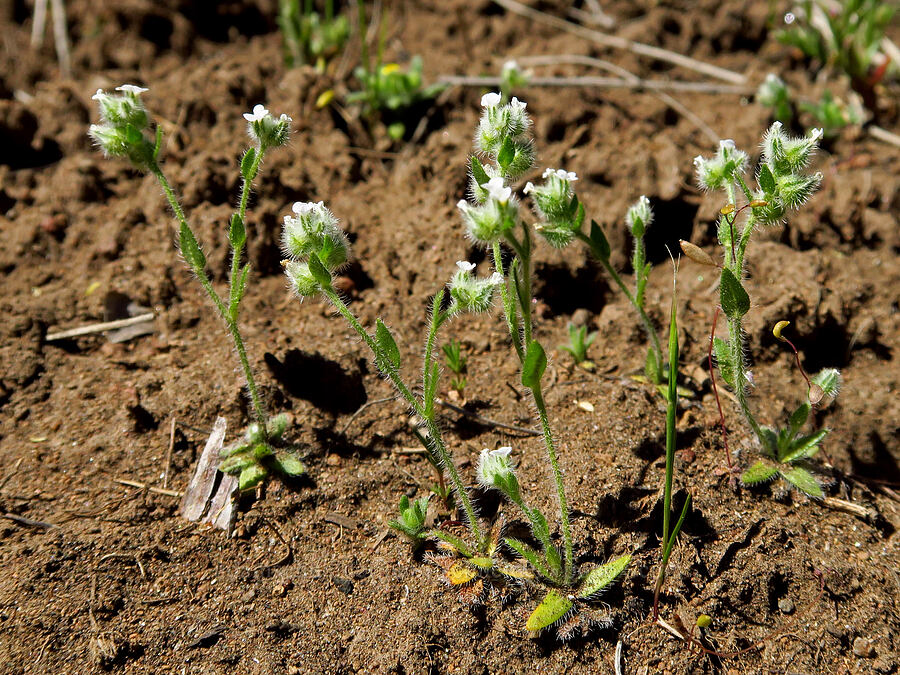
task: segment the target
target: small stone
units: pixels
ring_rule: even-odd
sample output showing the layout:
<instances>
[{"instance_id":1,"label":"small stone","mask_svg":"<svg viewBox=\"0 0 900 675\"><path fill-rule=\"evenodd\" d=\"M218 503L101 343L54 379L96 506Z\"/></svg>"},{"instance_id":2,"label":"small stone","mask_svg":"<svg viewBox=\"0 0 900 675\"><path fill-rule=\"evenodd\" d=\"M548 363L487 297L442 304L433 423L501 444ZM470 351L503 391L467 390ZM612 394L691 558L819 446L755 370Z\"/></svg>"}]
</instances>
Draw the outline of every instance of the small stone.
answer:
<instances>
[{"instance_id":1,"label":"small stone","mask_svg":"<svg viewBox=\"0 0 900 675\"><path fill-rule=\"evenodd\" d=\"M349 579L341 577L336 576L332 578L332 582L337 589L346 595L350 595L353 591L354 587L353 582Z\"/></svg>"},{"instance_id":2,"label":"small stone","mask_svg":"<svg viewBox=\"0 0 900 675\"><path fill-rule=\"evenodd\" d=\"M329 453L326 457L326 465L334 467L341 465L341 458L339 454L333 453Z\"/></svg>"},{"instance_id":3,"label":"small stone","mask_svg":"<svg viewBox=\"0 0 900 675\"><path fill-rule=\"evenodd\" d=\"M252 589L247 591L243 594L240 599L242 603L247 604L252 603L256 596L256 591Z\"/></svg>"},{"instance_id":4,"label":"small stone","mask_svg":"<svg viewBox=\"0 0 900 675\"><path fill-rule=\"evenodd\" d=\"M785 614L790 614L794 612L795 606L792 600L788 598L781 598L778 602L778 607L781 612Z\"/></svg>"},{"instance_id":5,"label":"small stone","mask_svg":"<svg viewBox=\"0 0 900 675\"><path fill-rule=\"evenodd\" d=\"M583 308L579 308L572 313L571 323L577 327L587 326L592 314L587 309Z\"/></svg>"},{"instance_id":6,"label":"small stone","mask_svg":"<svg viewBox=\"0 0 900 675\"><path fill-rule=\"evenodd\" d=\"M854 655L861 658L870 658L875 656L876 652L870 639L861 637L856 637L853 642L852 649Z\"/></svg>"}]
</instances>

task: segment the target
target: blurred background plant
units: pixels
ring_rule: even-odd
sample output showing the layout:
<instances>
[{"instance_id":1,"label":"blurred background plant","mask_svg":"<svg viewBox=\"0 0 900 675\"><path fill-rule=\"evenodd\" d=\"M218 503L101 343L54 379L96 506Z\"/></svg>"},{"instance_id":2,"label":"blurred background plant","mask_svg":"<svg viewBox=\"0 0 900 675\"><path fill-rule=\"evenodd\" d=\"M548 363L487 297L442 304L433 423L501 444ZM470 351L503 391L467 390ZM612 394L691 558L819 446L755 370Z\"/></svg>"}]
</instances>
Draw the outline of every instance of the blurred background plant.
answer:
<instances>
[{"instance_id":1,"label":"blurred background plant","mask_svg":"<svg viewBox=\"0 0 900 675\"><path fill-rule=\"evenodd\" d=\"M350 35L350 22L345 14L335 14L335 0L324 0L321 14L315 7L313 0L304 0L301 8L301 0L279 0L278 24L281 31L284 43L285 62L290 68L313 63L319 72L324 72L327 62L338 54L342 50Z\"/></svg>"}]
</instances>

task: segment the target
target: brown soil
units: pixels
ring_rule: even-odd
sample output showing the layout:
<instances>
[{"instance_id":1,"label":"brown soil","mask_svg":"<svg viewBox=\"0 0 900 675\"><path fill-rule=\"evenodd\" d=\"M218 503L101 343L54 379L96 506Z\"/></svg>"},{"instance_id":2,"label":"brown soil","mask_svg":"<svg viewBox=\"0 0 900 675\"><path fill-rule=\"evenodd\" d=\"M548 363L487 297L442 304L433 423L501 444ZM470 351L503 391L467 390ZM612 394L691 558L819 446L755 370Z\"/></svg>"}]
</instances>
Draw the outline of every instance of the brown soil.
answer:
<instances>
[{"instance_id":1,"label":"brown soil","mask_svg":"<svg viewBox=\"0 0 900 675\"><path fill-rule=\"evenodd\" d=\"M644 338L626 303L581 249L539 250L538 335L548 347L562 343L573 318L600 331L591 353L602 377L576 369L559 349L551 353L549 401L571 500L579 560L592 561L632 552L636 558L610 602L615 627L568 644L527 635L523 624L536 599L470 609L442 586L438 569L418 561L386 525L401 494L426 494L432 478L423 458L397 451L416 444L397 401L357 408L391 394L348 327L319 301L300 303L288 296L278 266L277 231L293 200L324 200L341 217L354 243L352 307L369 327L379 315L393 328L415 377L427 300L445 282L457 259L479 259L462 236L454 205L463 194L480 90L453 89L441 96L420 139L394 148L355 119L314 107L324 89L349 87L355 50L324 74L284 68L273 0L200 4L138 0L108 4L68 2L75 79L60 80L51 45L30 49L30 5L3 2L0 103L3 314L0 337L0 673L220 673L456 672L461 673L612 672L616 640L625 640L626 673L897 673L900 650L898 464L898 249L898 151L848 129L815 160L826 176L821 194L784 229L763 233L751 248L749 343L755 381L753 401L764 421L782 421L803 392L791 355L770 336L774 321L790 319L807 370L836 365L844 372L844 391L815 421L834 430L825 446L834 466L830 494L871 509L869 521L806 500L728 487L716 410L704 364L714 302L713 276L687 261L679 274L682 367L696 393L680 410L676 484L692 493L695 505L672 561L661 613L671 623L710 613L709 643L725 653L763 643L733 659L699 656L658 627L646 626L657 562L665 409L653 391L626 378L643 364ZM249 419L230 348L208 304L175 253L173 222L154 181L92 151L85 132L95 115L91 93L126 81L150 86L146 101L166 129L165 166L206 249L217 284L225 279L225 224L238 191L236 161L246 141L240 114L259 102L295 118L292 146L270 154L249 220L253 277L241 324L270 409L291 411L311 479L294 487L272 481L260 497L245 504L233 539L179 519L176 498L124 486L116 478L182 490L216 415L227 417L231 438ZM664 247L684 238L712 249L717 198L702 196L693 185L690 158L715 146L694 123L653 95L622 90L522 90L533 117L540 166L563 166L580 174L579 195L610 235L616 264L627 271L628 245L621 219L629 203L646 193L657 211L648 242L655 263L647 304L662 327L672 285ZM510 14L487 0L406 3L393 7L386 57L423 54L427 75L496 73L507 56L578 53L607 58L641 76L701 79L695 74L618 51L608 51ZM767 3L604 2L622 34L745 73L756 84L770 70L785 72L797 92L813 93L812 74L767 36ZM444 338L460 338L469 356L468 406L489 418L534 426L499 315L454 321ZM481 448L513 444L530 499L552 511L539 439L480 425L447 410L443 426L467 478ZM47 330L103 321L104 298L115 291L158 313L156 334L113 345L100 335L49 344ZM736 95L678 95L678 99L721 136L753 149L768 121L766 111ZM746 465L755 452L735 409L725 400L731 440ZM897 84L883 93L879 124L897 132ZM541 8L562 17L568 2L541 2ZM171 459L167 458L172 420L177 421ZM567 65L546 73L575 74Z\"/></svg>"}]
</instances>

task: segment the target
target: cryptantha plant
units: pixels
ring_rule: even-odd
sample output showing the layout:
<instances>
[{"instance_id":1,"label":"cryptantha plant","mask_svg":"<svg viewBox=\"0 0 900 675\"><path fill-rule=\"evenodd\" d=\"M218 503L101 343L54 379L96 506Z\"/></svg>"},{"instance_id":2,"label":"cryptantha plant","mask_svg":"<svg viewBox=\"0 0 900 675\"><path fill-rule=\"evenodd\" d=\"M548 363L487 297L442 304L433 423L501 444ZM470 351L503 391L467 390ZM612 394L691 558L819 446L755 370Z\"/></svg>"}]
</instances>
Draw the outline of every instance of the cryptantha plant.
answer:
<instances>
[{"instance_id":1,"label":"cryptantha plant","mask_svg":"<svg viewBox=\"0 0 900 675\"><path fill-rule=\"evenodd\" d=\"M242 183L239 204L227 228L231 259L227 294L223 297L216 291L206 270L206 258L175 194L159 163L163 137L162 127L154 125L141 97L148 89L128 84L116 88L117 93L111 94L98 90L93 98L98 104L102 124L90 125L89 134L106 156L125 157L140 171L151 174L158 180L179 223L178 243L182 257L198 280L221 318L233 342L244 376L254 418L243 439L224 450L220 470L238 476L240 490L247 490L257 486L272 469L286 476L297 476L306 472L302 462L282 441L289 420L284 414L269 418L263 406L238 325L240 305L245 295L251 264L242 262L247 236L245 224L249 196L264 157L269 150L285 145L289 140L291 119L285 114L274 118L263 105L256 105L252 112L244 114L252 145L243 152L239 167Z\"/></svg>"},{"instance_id":2,"label":"cryptantha plant","mask_svg":"<svg viewBox=\"0 0 900 675\"><path fill-rule=\"evenodd\" d=\"M721 141L717 153L708 159L701 156L694 159L699 184L703 189L724 192L727 201L721 212L718 224L718 238L723 250L720 281L720 307L727 320L728 339L713 338L713 347L721 377L732 389L742 414L760 444L763 455L776 461L779 467L763 471L758 464L743 474L742 479L747 485L769 480L779 475L794 487L813 497L823 497L822 485L807 469L795 464L814 455L827 429L806 437L798 436L812 408L824 398L836 396L840 381L839 372L829 368L808 381L807 401L794 413L785 429L777 430L760 425L750 406L748 396L752 381L747 367L744 320L751 307L750 297L744 286L746 252L753 233L760 227L781 225L789 213L804 205L817 190L822 179L821 173L808 173L807 167L822 135L821 129L815 129L804 137L792 138L785 133L780 122L776 122L767 131L762 140L762 157L756 173L757 188L751 189L745 178L749 157L730 140ZM682 249L692 259L706 265L719 265L712 258L691 244Z\"/></svg>"}]
</instances>

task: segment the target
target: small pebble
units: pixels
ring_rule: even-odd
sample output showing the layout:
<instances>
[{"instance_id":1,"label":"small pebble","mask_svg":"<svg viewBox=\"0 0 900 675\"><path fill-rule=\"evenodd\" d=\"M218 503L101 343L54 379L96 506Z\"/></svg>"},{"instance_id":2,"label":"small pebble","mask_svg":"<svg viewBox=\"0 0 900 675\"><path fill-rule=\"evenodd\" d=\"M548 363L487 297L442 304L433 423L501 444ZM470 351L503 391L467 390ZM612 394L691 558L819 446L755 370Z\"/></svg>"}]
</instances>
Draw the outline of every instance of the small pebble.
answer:
<instances>
[{"instance_id":1,"label":"small pebble","mask_svg":"<svg viewBox=\"0 0 900 675\"><path fill-rule=\"evenodd\" d=\"M852 650L854 655L861 658L870 658L875 656L875 650L871 640L863 637L858 637L853 640Z\"/></svg>"},{"instance_id":2,"label":"small pebble","mask_svg":"<svg viewBox=\"0 0 900 675\"><path fill-rule=\"evenodd\" d=\"M242 603L247 604L251 603L255 599L256 593L253 589L247 591L242 595L240 599Z\"/></svg>"},{"instance_id":3,"label":"small pebble","mask_svg":"<svg viewBox=\"0 0 900 675\"><path fill-rule=\"evenodd\" d=\"M781 598L778 602L778 607L781 612L785 614L790 614L794 612L795 606L792 600L788 598Z\"/></svg>"},{"instance_id":4,"label":"small pebble","mask_svg":"<svg viewBox=\"0 0 900 675\"><path fill-rule=\"evenodd\" d=\"M329 453L326 457L326 465L334 467L341 465L341 458L339 454L333 453Z\"/></svg>"}]
</instances>

